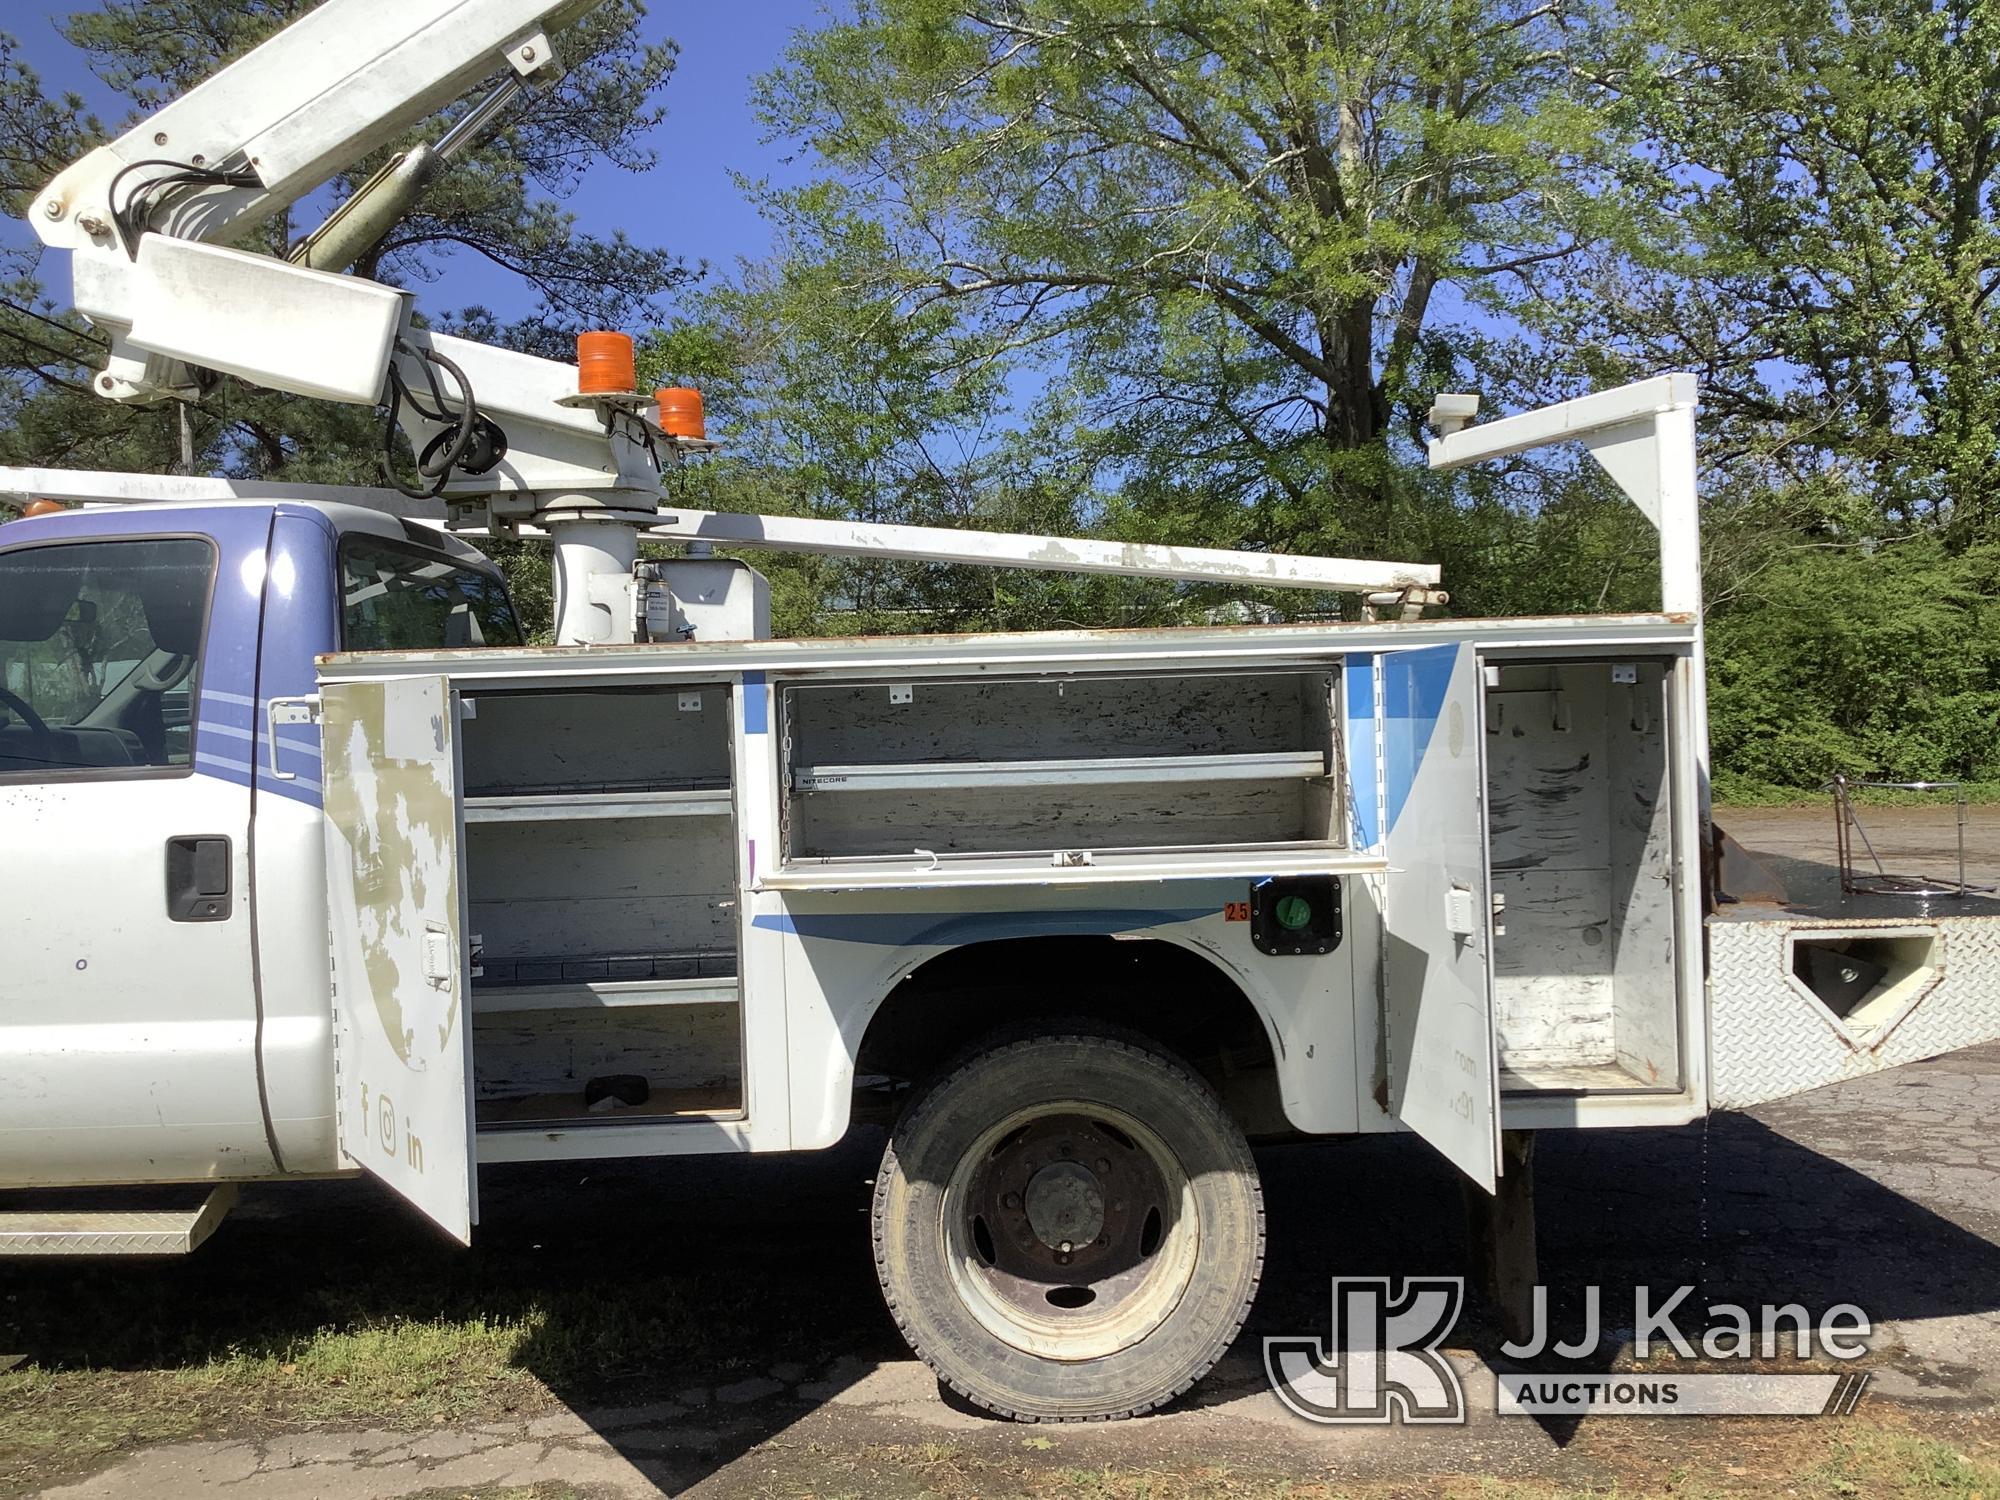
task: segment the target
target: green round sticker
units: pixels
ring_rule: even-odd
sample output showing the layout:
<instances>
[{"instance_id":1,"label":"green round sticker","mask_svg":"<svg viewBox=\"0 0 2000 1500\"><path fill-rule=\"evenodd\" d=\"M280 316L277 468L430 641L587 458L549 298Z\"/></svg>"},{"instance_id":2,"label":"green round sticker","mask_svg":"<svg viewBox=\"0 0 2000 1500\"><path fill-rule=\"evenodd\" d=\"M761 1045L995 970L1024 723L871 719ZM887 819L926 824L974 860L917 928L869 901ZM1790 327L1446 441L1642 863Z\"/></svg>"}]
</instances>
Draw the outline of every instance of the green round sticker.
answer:
<instances>
[{"instance_id":1,"label":"green round sticker","mask_svg":"<svg viewBox=\"0 0 2000 1500\"><path fill-rule=\"evenodd\" d=\"M1287 930L1296 931L1309 925L1313 916L1312 904L1304 897L1296 895L1282 897L1276 904L1274 914L1280 925Z\"/></svg>"}]
</instances>

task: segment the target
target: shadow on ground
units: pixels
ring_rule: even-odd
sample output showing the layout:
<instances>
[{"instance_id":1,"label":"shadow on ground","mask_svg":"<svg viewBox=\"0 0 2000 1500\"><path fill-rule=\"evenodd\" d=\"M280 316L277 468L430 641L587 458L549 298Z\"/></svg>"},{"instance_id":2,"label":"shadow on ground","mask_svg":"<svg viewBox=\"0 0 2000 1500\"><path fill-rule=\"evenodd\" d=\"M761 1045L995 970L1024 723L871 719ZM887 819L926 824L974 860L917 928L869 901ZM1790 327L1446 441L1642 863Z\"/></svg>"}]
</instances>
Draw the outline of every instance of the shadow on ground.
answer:
<instances>
[{"instance_id":1,"label":"shadow on ground","mask_svg":"<svg viewBox=\"0 0 2000 1500\"><path fill-rule=\"evenodd\" d=\"M868 1185L881 1136L867 1131L830 1153L798 1157L657 1161L487 1170L482 1177L483 1222L471 1251L452 1246L364 1181L263 1188L201 1254L180 1263L12 1266L0 1272L0 1346L47 1367L175 1368L232 1351L278 1355L318 1329L448 1317L531 1324L513 1358L654 1481L677 1491L728 1465L878 1365L908 1359L877 1295L865 1234ZM1857 1303L1880 1323L1987 1312L2000 1308L2000 1246L1742 1115L1676 1130L1550 1133L1538 1161L1544 1277L1563 1333L1578 1328L1585 1285L1602 1286L1610 1336L1628 1326L1633 1286L1697 1288L1691 1302ZM1204 1405L1254 1389L1260 1337L1325 1333L1331 1275L1468 1273L1453 1170L1406 1137L1265 1148L1271 1248L1264 1287L1236 1357L1194 1399ZM1497 1358L1498 1336L1489 1310L1475 1298L1453 1343ZM638 1407L655 1407L660 1420L632 1421Z\"/></svg>"}]
</instances>

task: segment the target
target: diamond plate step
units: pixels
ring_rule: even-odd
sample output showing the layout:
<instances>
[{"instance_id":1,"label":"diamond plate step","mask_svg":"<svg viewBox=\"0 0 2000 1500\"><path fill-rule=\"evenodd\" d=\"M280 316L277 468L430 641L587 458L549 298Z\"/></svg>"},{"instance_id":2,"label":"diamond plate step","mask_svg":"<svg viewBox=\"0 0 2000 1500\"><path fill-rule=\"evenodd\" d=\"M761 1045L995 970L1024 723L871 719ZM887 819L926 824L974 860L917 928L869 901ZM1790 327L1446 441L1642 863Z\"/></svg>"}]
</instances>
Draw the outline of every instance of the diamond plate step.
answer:
<instances>
[{"instance_id":1,"label":"diamond plate step","mask_svg":"<svg viewBox=\"0 0 2000 1500\"><path fill-rule=\"evenodd\" d=\"M234 1183L217 1186L197 1208L154 1210L0 1212L0 1256L154 1256L187 1254L204 1241L235 1205L239 1190Z\"/></svg>"}]
</instances>

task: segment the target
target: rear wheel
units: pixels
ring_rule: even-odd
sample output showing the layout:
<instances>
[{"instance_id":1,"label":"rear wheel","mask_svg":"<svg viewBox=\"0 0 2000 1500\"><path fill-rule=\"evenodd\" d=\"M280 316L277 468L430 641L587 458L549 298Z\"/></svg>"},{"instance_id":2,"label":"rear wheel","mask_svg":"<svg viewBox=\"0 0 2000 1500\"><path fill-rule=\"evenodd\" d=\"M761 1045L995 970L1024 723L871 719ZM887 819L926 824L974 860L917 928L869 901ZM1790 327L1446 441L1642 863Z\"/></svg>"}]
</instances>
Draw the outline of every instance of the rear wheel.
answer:
<instances>
[{"instance_id":1,"label":"rear wheel","mask_svg":"<svg viewBox=\"0 0 2000 1500\"><path fill-rule=\"evenodd\" d=\"M874 1199L874 1251L885 1298L911 1346L954 1389L983 1407L1020 1421L1086 1420L1135 1415L1168 1402L1194 1384L1225 1351L1243 1323L1261 1271L1264 1229L1261 1193L1246 1141L1212 1089L1176 1059L1134 1038L1077 1030L992 1044L934 1081L910 1107L885 1152Z\"/></svg>"}]
</instances>

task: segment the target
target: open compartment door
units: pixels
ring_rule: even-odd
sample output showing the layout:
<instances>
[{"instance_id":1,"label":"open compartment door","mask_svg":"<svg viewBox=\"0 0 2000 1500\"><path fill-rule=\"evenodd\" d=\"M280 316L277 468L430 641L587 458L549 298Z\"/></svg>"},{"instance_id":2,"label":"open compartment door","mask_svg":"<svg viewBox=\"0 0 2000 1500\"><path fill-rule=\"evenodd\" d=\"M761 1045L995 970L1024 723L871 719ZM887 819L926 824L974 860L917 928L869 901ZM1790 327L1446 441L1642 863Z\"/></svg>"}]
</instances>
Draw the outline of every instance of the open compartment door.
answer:
<instances>
[{"instance_id":1,"label":"open compartment door","mask_svg":"<svg viewBox=\"0 0 2000 1500\"><path fill-rule=\"evenodd\" d=\"M1491 1193L1498 1184L1500 1149L1497 1040L1494 1023L1482 684L1477 652L1468 644L1385 651L1379 659L1383 818L1388 873L1384 878L1384 1008L1390 1112Z\"/></svg>"},{"instance_id":2,"label":"open compartment door","mask_svg":"<svg viewBox=\"0 0 2000 1500\"><path fill-rule=\"evenodd\" d=\"M340 1149L350 1161L375 1175L464 1243L477 1216L470 1087L471 1033L466 1017L463 898L459 875L458 749L453 701L444 678L425 677L333 684L322 693L322 736L329 911L335 1014L336 1108Z\"/></svg>"}]
</instances>

